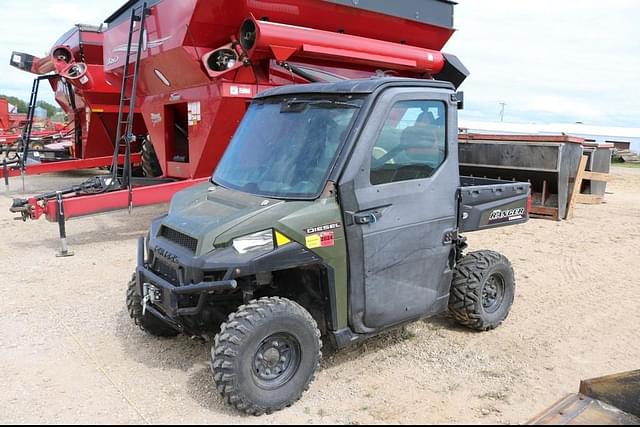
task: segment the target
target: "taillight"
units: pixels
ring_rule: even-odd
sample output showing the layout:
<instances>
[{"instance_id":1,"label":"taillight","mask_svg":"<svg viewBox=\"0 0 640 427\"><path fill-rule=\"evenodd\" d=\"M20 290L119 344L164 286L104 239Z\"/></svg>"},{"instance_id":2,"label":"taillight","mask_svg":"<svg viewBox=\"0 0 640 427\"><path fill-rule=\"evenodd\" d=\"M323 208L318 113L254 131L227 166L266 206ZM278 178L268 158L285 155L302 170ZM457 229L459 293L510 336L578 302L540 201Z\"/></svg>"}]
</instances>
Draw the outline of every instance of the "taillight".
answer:
<instances>
[{"instance_id":1,"label":"taillight","mask_svg":"<svg viewBox=\"0 0 640 427\"><path fill-rule=\"evenodd\" d=\"M527 206L527 214L528 216L532 209L533 199L533 195L530 193L528 197Z\"/></svg>"}]
</instances>

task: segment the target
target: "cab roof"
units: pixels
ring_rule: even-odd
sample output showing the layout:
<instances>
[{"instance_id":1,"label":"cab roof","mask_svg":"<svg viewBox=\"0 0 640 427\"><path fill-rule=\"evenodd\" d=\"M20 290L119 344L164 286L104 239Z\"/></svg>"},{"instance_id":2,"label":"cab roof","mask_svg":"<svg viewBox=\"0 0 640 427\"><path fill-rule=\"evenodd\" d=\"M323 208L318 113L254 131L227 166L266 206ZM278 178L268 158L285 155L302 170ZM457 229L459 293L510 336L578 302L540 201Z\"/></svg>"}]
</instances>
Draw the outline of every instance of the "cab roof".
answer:
<instances>
[{"instance_id":1,"label":"cab roof","mask_svg":"<svg viewBox=\"0 0 640 427\"><path fill-rule=\"evenodd\" d=\"M444 89L455 91L454 85L447 81L389 77L376 78L353 80L347 80L329 83L317 83L282 86L264 91L256 96L255 99L259 99L277 96L285 96L295 94L370 94L387 87L420 87Z\"/></svg>"}]
</instances>

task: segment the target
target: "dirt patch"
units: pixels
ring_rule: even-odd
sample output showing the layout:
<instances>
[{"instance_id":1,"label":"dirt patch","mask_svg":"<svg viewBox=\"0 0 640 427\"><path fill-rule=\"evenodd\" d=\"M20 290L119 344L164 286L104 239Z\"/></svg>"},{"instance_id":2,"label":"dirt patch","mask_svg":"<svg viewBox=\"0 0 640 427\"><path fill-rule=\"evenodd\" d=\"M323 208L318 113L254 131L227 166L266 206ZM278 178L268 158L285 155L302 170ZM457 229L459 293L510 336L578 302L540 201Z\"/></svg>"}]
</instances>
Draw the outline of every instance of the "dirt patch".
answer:
<instances>
[{"instance_id":1,"label":"dirt patch","mask_svg":"<svg viewBox=\"0 0 640 427\"><path fill-rule=\"evenodd\" d=\"M517 293L513 310L504 325L489 333L474 333L457 326L446 316L419 322L325 358L315 383L301 401L288 410L258 419L240 416L224 405L215 390L208 367L208 346L184 337L168 340L149 338L132 325L124 309L124 292L135 263L135 238L145 232L149 221L167 208L162 206L112 213L68 222L69 244L76 253L75 258L56 258L57 227L43 220L25 224L13 220L7 209L11 199L0 195L0 226L3 230L0 258L3 262L3 303L0 307L0 372L4 385L0 390L0 422L5 423L297 423L523 423L565 394L576 391L580 379L639 368L640 363L637 327L640 322L640 282L636 274L640 236L640 170L615 168L605 204L596 206L578 205L575 219L559 223L535 219L522 226L468 234L471 249L495 249L511 259L516 273ZM26 178L26 192L31 193L84 179L82 174ZM13 188L20 189L20 180L12 181Z\"/></svg>"}]
</instances>

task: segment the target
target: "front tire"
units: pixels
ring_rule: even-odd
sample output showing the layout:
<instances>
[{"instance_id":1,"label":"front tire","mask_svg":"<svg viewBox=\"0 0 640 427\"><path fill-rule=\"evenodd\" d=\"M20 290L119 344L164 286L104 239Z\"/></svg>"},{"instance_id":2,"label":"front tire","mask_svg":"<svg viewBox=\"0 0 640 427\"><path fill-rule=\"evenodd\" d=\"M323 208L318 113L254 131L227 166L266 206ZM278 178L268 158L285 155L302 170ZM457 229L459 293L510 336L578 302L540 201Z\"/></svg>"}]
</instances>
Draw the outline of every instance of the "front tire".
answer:
<instances>
[{"instance_id":1,"label":"front tire","mask_svg":"<svg viewBox=\"0 0 640 427\"><path fill-rule=\"evenodd\" d=\"M454 272L449 301L449 309L458 323L475 330L485 331L493 329L500 325L508 316L514 299L515 291L515 286L513 269L507 258L495 251L478 251L467 254L458 264Z\"/></svg>"},{"instance_id":2,"label":"front tire","mask_svg":"<svg viewBox=\"0 0 640 427\"><path fill-rule=\"evenodd\" d=\"M134 322L140 329L153 336L167 338L176 337L179 333L178 331L166 324L148 312L143 314L142 299L138 292L135 274L128 284L126 295L126 305L130 316L134 321Z\"/></svg>"},{"instance_id":3,"label":"front tire","mask_svg":"<svg viewBox=\"0 0 640 427\"><path fill-rule=\"evenodd\" d=\"M295 403L310 386L321 358L321 347L320 332L316 323L308 311L295 302L282 298L272 297L252 301L231 314L216 337L211 349L212 372L217 389L228 403L239 410L252 415L260 415L280 410Z\"/></svg>"}]
</instances>

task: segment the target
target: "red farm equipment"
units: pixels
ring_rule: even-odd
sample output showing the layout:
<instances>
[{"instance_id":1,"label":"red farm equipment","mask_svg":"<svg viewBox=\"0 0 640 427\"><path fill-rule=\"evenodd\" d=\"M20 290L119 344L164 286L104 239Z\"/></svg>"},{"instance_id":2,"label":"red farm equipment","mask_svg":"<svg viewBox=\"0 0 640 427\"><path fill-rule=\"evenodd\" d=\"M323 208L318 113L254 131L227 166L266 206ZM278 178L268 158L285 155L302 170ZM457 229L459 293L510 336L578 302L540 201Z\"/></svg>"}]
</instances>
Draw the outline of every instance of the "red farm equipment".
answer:
<instances>
[{"instance_id":1,"label":"red farm equipment","mask_svg":"<svg viewBox=\"0 0 640 427\"><path fill-rule=\"evenodd\" d=\"M10 64L18 69L38 75L34 80L27 114L19 132L14 132L14 140L8 141L6 155L10 162L4 164L4 178L20 175L29 175L108 166L112 166L114 149L112 131L116 125L120 88L107 83L104 74L102 44L104 35L101 28L79 25L67 32L55 43L48 56L41 58L18 52L12 54ZM55 99L69 118L70 122L65 128L39 132L34 126L34 112L37 102L41 81L48 81L55 94ZM141 134L146 134L143 120L137 120L135 131ZM49 150L47 143L57 142L58 147ZM124 162L124 156L119 156L118 163ZM139 161L137 154L134 160Z\"/></svg>"},{"instance_id":2,"label":"red farm equipment","mask_svg":"<svg viewBox=\"0 0 640 427\"><path fill-rule=\"evenodd\" d=\"M0 134L7 138L10 135L17 134L17 130L21 128L26 123L27 115L23 113L20 114L14 111L11 111L9 107L10 105L8 100L4 98L0 98ZM4 140L0 140L0 142L4 145L11 142Z\"/></svg>"},{"instance_id":3,"label":"red farm equipment","mask_svg":"<svg viewBox=\"0 0 640 427\"><path fill-rule=\"evenodd\" d=\"M0 97L0 145L3 149L7 146L13 146L19 139L21 134L20 131L22 127L26 124L27 119L27 115L23 113L19 113L10 110L10 105L8 100Z\"/></svg>"},{"instance_id":4,"label":"red farm equipment","mask_svg":"<svg viewBox=\"0 0 640 427\"><path fill-rule=\"evenodd\" d=\"M13 147L21 141L22 131L28 121L28 113L18 113L10 109L10 105L8 99L0 98L0 146L7 152L9 148ZM57 139L63 136L66 126L63 124L53 123L49 120L40 120L34 124L32 131L32 139L39 143L45 139Z\"/></svg>"},{"instance_id":5,"label":"red farm equipment","mask_svg":"<svg viewBox=\"0 0 640 427\"><path fill-rule=\"evenodd\" d=\"M129 178L93 180L60 192L15 200L12 209L26 219L36 219L43 215L62 224L65 219L109 210L167 202L176 191L208 179L223 154L250 102L257 93L275 86L314 82L323 82L388 75L451 81L457 88L469 73L455 56L442 53L442 49L453 33L453 2L448 0L403 0L391 2L373 0L252 0L131 0L105 21L109 28L103 34L103 67L88 65L92 86L120 88L120 118L106 127L116 134L116 152L138 135L131 127L145 125L154 150L149 150L166 180L152 186ZM130 104L139 108L144 122L124 113ZM83 88L75 78L77 92ZM116 104L111 96L109 105Z\"/></svg>"}]
</instances>

